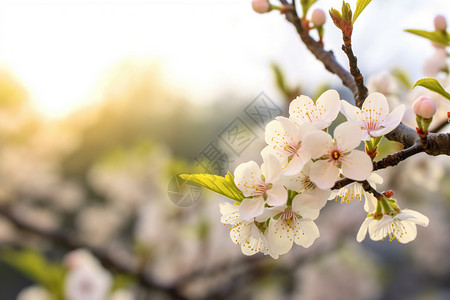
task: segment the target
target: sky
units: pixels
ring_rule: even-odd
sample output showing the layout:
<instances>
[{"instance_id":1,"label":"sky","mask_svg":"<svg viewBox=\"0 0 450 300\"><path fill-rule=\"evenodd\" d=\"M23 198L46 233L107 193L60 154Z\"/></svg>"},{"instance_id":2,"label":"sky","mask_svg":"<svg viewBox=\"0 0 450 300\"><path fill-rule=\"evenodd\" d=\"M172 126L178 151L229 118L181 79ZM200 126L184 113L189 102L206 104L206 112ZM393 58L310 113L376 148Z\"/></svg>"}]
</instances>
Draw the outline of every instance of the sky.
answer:
<instances>
[{"instance_id":1,"label":"sky","mask_svg":"<svg viewBox=\"0 0 450 300\"><path fill-rule=\"evenodd\" d=\"M309 92L320 82L340 83L335 77L326 73L320 64L311 57L299 42L294 30L278 12L260 15L253 12L249 0L139 0L48 0L44 1L0 0L0 67L9 71L25 86L36 108L50 118L61 118L77 108L88 105L95 100L94 92L115 66L122 61L127 60L160 65L166 82L198 103L205 103L213 99L212 95L232 90L252 97L263 91L276 98L269 66L272 61L279 63L287 73L291 83L301 82ZM374 0L358 19L354 33L354 49L358 57L362 71L369 75L398 65L411 72L417 80L420 76L421 62L434 51L426 41L403 32L405 28L431 29L434 14L450 10L449 0L420 1L416 0ZM326 26L325 46L333 50L342 62L347 62L340 50L340 34L328 19ZM319 0L312 8L340 7L342 1L332 0ZM356 0L349 0L350 4L355 7Z\"/></svg>"}]
</instances>

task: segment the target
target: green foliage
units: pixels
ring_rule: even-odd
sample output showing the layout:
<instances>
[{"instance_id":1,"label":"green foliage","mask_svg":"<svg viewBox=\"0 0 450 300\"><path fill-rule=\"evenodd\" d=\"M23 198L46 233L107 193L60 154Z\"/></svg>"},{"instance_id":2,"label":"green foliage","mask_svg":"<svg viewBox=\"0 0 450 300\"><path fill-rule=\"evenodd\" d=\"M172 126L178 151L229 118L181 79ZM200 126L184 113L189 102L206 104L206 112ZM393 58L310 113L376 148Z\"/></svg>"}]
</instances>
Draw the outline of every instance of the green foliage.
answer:
<instances>
[{"instance_id":1,"label":"green foliage","mask_svg":"<svg viewBox=\"0 0 450 300\"><path fill-rule=\"evenodd\" d=\"M350 5L344 1L343 0L342 9L342 15L345 20L350 21L352 20L352 11Z\"/></svg>"},{"instance_id":2,"label":"green foliage","mask_svg":"<svg viewBox=\"0 0 450 300\"><path fill-rule=\"evenodd\" d=\"M351 22L355 23L356 20L362 12L372 0L358 0L356 5L356 9L353 16L353 21Z\"/></svg>"},{"instance_id":3,"label":"green foliage","mask_svg":"<svg viewBox=\"0 0 450 300\"><path fill-rule=\"evenodd\" d=\"M60 300L64 300L63 291L63 287L65 274L65 270L62 265L50 262L40 253L34 250L24 249L26 250L15 250L9 249L0 252L0 259L22 273L30 279L48 290L55 299Z\"/></svg>"},{"instance_id":4,"label":"green foliage","mask_svg":"<svg viewBox=\"0 0 450 300\"><path fill-rule=\"evenodd\" d=\"M431 78L424 78L419 80L414 84L413 89L417 86L421 86L426 88L434 92L439 94L449 100L450 100L450 94L446 92L439 82L435 79Z\"/></svg>"},{"instance_id":5,"label":"green foliage","mask_svg":"<svg viewBox=\"0 0 450 300\"><path fill-rule=\"evenodd\" d=\"M282 94L286 94L288 93L288 89L286 86L285 81L285 77L279 65L275 63L272 63L271 66L275 79L276 84L279 89L284 93Z\"/></svg>"},{"instance_id":6,"label":"green foliage","mask_svg":"<svg viewBox=\"0 0 450 300\"><path fill-rule=\"evenodd\" d=\"M241 191L237 188L234 182L234 178L229 171L225 177L209 174L183 174L179 175L182 179L190 181L201 186L217 193L224 196L237 201L241 201L245 198Z\"/></svg>"},{"instance_id":7,"label":"green foliage","mask_svg":"<svg viewBox=\"0 0 450 300\"><path fill-rule=\"evenodd\" d=\"M425 38L431 41L439 44L445 46L450 46L450 35L441 31L430 31L420 30L410 29L406 29L405 31Z\"/></svg>"},{"instance_id":8,"label":"green foliage","mask_svg":"<svg viewBox=\"0 0 450 300\"><path fill-rule=\"evenodd\" d=\"M318 1L316 0L301 0L302 7L303 17L306 17L307 13L312 5L316 2Z\"/></svg>"},{"instance_id":9,"label":"green foliage","mask_svg":"<svg viewBox=\"0 0 450 300\"><path fill-rule=\"evenodd\" d=\"M395 68L392 72L392 74L406 89L410 89L411 85L412 85L411 80L409 76L405 70L399 68Z\"/></svg>"}]
</instances>

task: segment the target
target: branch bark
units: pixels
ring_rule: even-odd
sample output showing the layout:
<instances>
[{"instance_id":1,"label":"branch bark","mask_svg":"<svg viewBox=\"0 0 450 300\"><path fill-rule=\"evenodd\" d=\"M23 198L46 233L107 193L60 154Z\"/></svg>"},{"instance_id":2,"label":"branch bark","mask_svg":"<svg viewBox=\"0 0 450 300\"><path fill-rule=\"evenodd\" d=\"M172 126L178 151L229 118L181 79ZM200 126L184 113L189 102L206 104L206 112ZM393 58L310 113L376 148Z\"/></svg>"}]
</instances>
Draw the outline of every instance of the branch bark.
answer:
<instances>
[{"instance_id":1,"label":"branch bark","mask_svg":"<svg viewBox=\"0 0 450 300\"><path fill-rule=\"evenodd\" d=\"M293 24L302 41L310 52L320 61L321 61L326 69L330 72L336 75L341 79L343 84L352 91L356 102L358 96L358 89L353 77L349 72L338 63L332 51L325 51L322 45L318 42L313 39L303 27L302 23L295 10L291 9L287 9L284 13L287 21ZM287 1L283 0L281 4L288 5L290 4Z\"/></svg>"},{"instance_id":2,"label":"branch bark","mask_svg":"<svg viewBox=\"0 0 450 300\"><path fill-rule=\"evenodd\" d=\"M147 274L139 270L139 268L131 264L127 261L122 260L105 251L88 246L68 232L56 231L52 231L40 228L30 223L16 215L8 206L0 206L0 216L1 216L8 220L18 228L34 234L51 241L70 250L82 248L89 250L94 255L95 255L104 266L123 274L128 274L136 278L141 286L151 290L157 290L162 292L174 299L183 300L187 298L182 295L175 286L165 285L157 282Z\"/></svg>"}]
</instances>

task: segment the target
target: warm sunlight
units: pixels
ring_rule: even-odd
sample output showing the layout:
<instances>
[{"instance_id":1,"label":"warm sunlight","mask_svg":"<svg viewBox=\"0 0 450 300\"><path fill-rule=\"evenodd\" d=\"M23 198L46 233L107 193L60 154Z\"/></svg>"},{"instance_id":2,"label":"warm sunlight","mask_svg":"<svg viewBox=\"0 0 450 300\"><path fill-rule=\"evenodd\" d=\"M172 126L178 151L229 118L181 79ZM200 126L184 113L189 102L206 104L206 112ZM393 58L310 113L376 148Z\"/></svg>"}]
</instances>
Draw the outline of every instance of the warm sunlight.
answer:
<instances>
[{"instance_id":1,"label":"warm sunlight","mask_svg":"<svg viewBox=\"0 0 450 300\"><path fill-rule=\"evenodd\" d=\"M246 90L251 98L262 90L275 93L269 84L267 69L263 67L274 60L280 62L293 79L300 77L307 83L314 82L317 78L337 80L332 76L321 77L315 74L299 75L301 69L320 66L314 60L288 60L286 53L292 54L304 51L294 38L287 25L278 23L279 17L273 14L264 18L252 12L249 1L236 0L220 1L139 1L135 0L95 1L50 0L46 1L5 0L0 2L0 63L24 84L37 108L47 116L62 117L76 108L96 100L98 88L103 80L118 62L128 59L159 62L164 65L165 79L176 89L199 102L208 101L212 92L219 93L231 90ZM406 15L401 21L407 24L411 20L421 23L417 15ZM418 42L404 35L399 39L409 44ZM366 66L373 71L379 71L379 65ZM358 22L370 23L370 12L366 18ZM322 1L324 6L334 1ZM410 54L400 58L406 60Z\"/></svg>"}]
</instances>

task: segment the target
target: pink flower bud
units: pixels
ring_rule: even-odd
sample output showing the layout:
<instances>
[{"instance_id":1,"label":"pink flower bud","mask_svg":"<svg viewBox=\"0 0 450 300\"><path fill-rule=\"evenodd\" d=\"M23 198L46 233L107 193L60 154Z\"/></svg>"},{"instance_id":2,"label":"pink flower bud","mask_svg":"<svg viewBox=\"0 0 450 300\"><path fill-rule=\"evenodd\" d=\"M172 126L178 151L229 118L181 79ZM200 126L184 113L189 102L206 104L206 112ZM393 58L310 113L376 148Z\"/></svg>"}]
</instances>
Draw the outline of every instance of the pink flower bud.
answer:
<instances>
[{"instance_id":1,"label":"pink flower bud","mask_svg":"<svg viewBox=\"0 0 450 300\"><path fill-rule=\"evenodd\" d=\"M436 15L434 19L434 25L436 30L439 31L445 31L447 26L447 22L445 17L442 15Z\"/></svg>"},{"instance_id":2,"label":"pink flower bud","mask_svg":"<svg viewBox=\"0 0 450 300\"><path fill-rule=\"evenodd\" d=\"M322 9L316 8L312 13L311 20L314 25L318 27L324 25L326 20L326 16L324 11Z\"/></svg>"},{"instance_id":3,"label":"pink flower bud","mask_svg":"<svg viewBox=\"0 0 450 300\"><path fill-rule=\"evenodd\" d=\"M424 96L420 96L413 104L413 110L417 116L419 116L425 119L429 119L433 117L436 112L436 106L432 98Z\"/></svg>"},{"instance_id":4,"label":"pink flower bud","mask_svg":"<svg viewBox=\"0 0 450 300\"><path fill-rule=\"evenodd\" d=\"M268 0L253 0L252 3L252 7L255 12L260 13L266 13L270 11L271 10L271 6Z\"/></svg>"}]
</instances>

